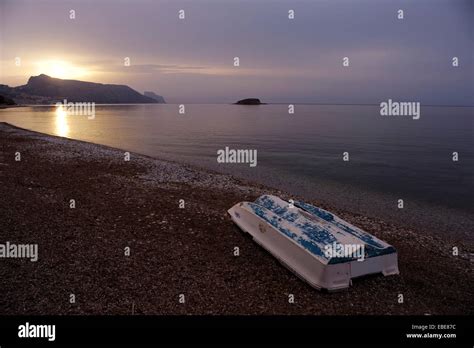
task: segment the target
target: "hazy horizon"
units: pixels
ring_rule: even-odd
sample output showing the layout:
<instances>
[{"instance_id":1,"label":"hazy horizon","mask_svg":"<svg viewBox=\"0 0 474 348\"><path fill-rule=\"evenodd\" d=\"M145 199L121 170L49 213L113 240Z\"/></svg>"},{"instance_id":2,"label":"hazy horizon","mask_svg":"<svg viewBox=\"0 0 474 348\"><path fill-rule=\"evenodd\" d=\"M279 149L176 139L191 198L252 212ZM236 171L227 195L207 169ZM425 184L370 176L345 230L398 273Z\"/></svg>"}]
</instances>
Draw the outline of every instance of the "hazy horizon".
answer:
<instances>
[{"instance_id":1,"label":"hazy horizon","mask_svg":"<svg viewBox=\"0 0 474 348\"><path fill-rule=\"evenodd\" d=\"M465 0L381 1L369 0L353 1L263 1L256 3L245 0L219 2L210 0L194 1L76 1L62 2L56 1L0 0L1 83L16 86L25 84L30 76L43 73L54 77L103 83L126 84L140 92L151 91L163 96L170 103L227 103L249 97L256 97L268 103L287 103L376 104L386 99L415 101L435 105L473 105L474 85L473 79L474 25L474 2ZM349 57L350 67L342 67L342 57ZM397 19L397 9L404 9L404 20ZM459 67L451 66L452 57L459 57ZM179 9L185 9L185 19L178 19ZM234 57L240 57L240 67L233 67ZM289 9L295 10L295 19L288 19ZM131 66L124 66L124 57L129 57ZM15 57L21 58L21 66L15 66ZM75 10L75 19L70 19L70 9Z\"/></svg>"}]
</instances>

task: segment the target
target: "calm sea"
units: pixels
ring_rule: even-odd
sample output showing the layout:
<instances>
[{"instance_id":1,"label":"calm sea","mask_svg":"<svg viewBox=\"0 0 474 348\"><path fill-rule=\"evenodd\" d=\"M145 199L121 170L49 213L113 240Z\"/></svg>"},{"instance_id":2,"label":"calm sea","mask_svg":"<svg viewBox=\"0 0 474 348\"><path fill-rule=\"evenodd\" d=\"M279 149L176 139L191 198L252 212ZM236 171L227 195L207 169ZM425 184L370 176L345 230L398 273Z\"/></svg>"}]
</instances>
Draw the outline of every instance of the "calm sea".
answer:
<instances>
[{"instance_id":1,"label":"calm sea","mask_svg":"<svg viewBox=\"0 0 474 348\"><path fill-rule=\"evenodd\" d=\"M181 161L247 178L286 190L291 193L330 202L336 201L351 207L364 205L368 209L396 209L397 199L404 199L407 208L418 206L433 206L472 213L474 185L474 149L473 136L474 108L462 107L421 107L421 118L380 116L378 106L330 105L296 105L295 114L289 114L287 105L240 106L234 105L186 105L185 115L178 114L178 105L156 105L96 105L95 119L89 121L86 116L61 116L51 107L29 107L0 110L0 120L31 130L103 144L157 157ZM217 164L217 151L226 147L237 149L257 149L258 163L254 169L247 164ZM343 161L343 152L349 152L349 161ZM453 152L459 152L459 161L453 161Z\"/></svg>"}]
</instances>

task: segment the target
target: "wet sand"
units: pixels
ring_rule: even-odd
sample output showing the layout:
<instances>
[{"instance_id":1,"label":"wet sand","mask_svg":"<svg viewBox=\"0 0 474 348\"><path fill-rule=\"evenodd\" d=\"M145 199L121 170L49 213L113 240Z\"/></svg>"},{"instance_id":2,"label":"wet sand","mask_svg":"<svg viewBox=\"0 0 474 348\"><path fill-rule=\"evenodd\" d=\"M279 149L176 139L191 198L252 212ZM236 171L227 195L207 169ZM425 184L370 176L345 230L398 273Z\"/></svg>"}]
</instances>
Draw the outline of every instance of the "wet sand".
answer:
<instances>
[{"instance_id":1,"label":"wet sand","mask_svg":"<svg viewBox=\"0 0 474 348\"><path fill-rule=\"evenodd\" d=\"M290 197L286 193L232 177L191 166L132 153L129 161L124 160L124 150L27 131L0 122L0 243L38 243L39 257L37 263L24 259L0 259L1 292L0 314L133 314L196 314L473 314L474 303L472 260L473 245L446 235L427 234L404 226L402 220L398 225L312 201L395 246L399 254L400 276L372 276L354 280L352 288L339 292L326 293L315 290L297 278L233 224L226 211L236 202L254 199L265 192ZM295 294L295 304L288 303L288 294ZM452 256L453 245L459 248L459 256ZM21 161L15 161L15 152L21 152ZM179 294L185 294L185 304L179 302ZM70 209L70 199L75 199L76 208ZM240 250L240 257L233 254L236 245ZM70 304L70 294L75 294L75 304ZM125 247L130 247L130 256L125 256ZM179 207L181 198L185 204L184 210ZM399 303L399 294L403 294L403 303Z\"/></svg>"}]
</instances>

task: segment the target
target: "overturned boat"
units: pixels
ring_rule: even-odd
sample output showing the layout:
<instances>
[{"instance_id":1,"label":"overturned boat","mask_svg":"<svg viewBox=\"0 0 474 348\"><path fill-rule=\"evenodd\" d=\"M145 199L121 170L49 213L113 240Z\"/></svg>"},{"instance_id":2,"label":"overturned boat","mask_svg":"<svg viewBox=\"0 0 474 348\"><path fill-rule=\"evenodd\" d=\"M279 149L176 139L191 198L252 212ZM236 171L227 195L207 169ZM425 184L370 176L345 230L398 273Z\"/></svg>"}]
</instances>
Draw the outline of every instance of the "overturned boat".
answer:
<instances>
[{"instance_id":1,"label":"overturned boat","mask_svg":"<svg viewBox=\"0 0 474 348\"><path fill-rule=\"evenodd\" d=\"M366 232L352 225L333 214L315 206L299 201L292 201L288 202L276 196L268 195L263 195L254 202L242 202L235 205L228 211L233 221L245 232L249 233L255 241L277 258L281 263L312 286L318 289L336 290L349 287L353 278L376 273L381 273L386 276L399 273L397 257L397 253L394 247Z\"/></svg>"}]
</instances>

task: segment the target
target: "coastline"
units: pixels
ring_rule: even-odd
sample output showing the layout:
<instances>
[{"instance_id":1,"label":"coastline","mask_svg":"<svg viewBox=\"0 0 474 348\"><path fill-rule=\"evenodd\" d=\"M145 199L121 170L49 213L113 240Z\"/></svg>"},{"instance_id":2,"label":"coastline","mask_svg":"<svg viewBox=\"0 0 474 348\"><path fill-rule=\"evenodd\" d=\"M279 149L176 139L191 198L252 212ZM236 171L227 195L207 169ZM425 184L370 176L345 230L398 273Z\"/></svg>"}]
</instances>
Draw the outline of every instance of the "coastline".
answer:
<instances>
[{"instance_id":1,"label":"coastline","mask_svg":"<svg viewBox=\"0 0 474 348\"><path fill-rule=\"evenodd\" d=\"M136 314L468 314L472 307L473 292L467 280L472 277L472 264L467 253L473 246L459 243L460 256L452 256L453 238L420 234L415 230L312 201L395 246L399 254L400 275L388 277L378 276L355 280L353 286L345 291L327 294L313 289L293 275L234 225L227 214L227 209L237 202L254 199L265 192L289 197L287 193L223 174L175 162L132 153L130 162L123 161L124 150L29 131L0 122L0 157L1 195L0 242L38 243L39 261L3 259L0 275L5 280L4 295L0 300L0 312L7 314L130 314L132 303ZM182 293L186 295L186 304L180 304L176 298ZM75 304L69 304L69 293L74 293L77 299ZM287 300L290 293L295 295L296 302L290 305ZM69 201L73 197L77 203L76 209L70 209ZM21 162L14 161L15 151L21 152ZM233 256L234 246L240 247L240 257ZM126 257L123 251L126 246L131 247L131 255ZM185 199L185 209L179 209L179 199ZM398 303L398 294L403 294L404 302Z\"/></svg>"},{"instance_id":2,"label":"coastline","mask_svg":"<svg viewBox=\"0 0 474 348\"><path fill-rule=\"evenodd\" d=\"M27 105L0 105L0 110L4 109L15 108L21 107L25 107Z\"/></svg>"}]
</instances>

